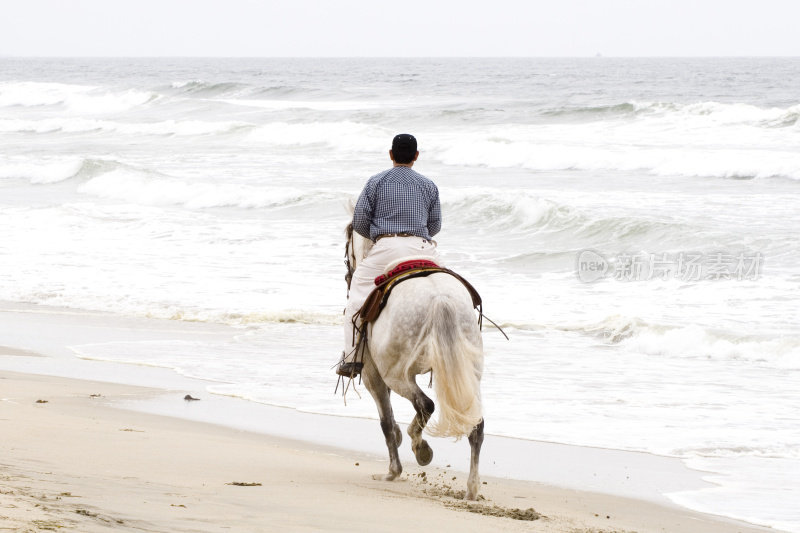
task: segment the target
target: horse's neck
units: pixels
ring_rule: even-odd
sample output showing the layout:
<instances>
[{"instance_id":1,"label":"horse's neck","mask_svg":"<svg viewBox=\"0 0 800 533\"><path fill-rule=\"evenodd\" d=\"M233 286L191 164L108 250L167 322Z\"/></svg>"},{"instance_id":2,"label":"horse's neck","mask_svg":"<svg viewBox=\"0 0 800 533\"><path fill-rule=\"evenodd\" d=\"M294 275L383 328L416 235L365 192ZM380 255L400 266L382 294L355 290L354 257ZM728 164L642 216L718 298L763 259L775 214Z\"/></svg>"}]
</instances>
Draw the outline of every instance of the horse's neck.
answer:
<instances>
[{"instance_id":1,"label":"horse's neck","mask_svg":"<svg viewBox=\"0 0 800 533\"><path fill-rule=\"evenodd\" d=\"M365 238L356 232L353 232L353 249L354 255L356 259L357 264L361 262L366 256L369 252L374 243L370 240Z\"/></svg>"}]
</instances>

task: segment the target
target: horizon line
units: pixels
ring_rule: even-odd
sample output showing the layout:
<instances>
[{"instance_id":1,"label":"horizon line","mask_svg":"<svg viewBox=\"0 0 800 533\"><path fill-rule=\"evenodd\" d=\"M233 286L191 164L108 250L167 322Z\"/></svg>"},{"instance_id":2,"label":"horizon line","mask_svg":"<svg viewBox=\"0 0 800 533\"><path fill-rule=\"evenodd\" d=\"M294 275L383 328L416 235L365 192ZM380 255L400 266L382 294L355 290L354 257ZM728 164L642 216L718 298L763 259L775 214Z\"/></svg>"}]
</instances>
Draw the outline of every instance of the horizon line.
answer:
<instances>
[{"instance_id":1,"label":"horizon line","mask_svg":"<svg viewBox=\"0 0 800 533\"><path fill-rule=\"evenodd\" d=\"M290 56L279 56L245 55L237 56L221 55L217 56L213 55L12 55L0 54L0 58L5 59L799 59L800 55L607 55L600 53L593 55L511 56L497 55L475 56L438 55L424 56L323 56L308 55Z\"/></svg>"},{"instance_id":2,"label":"horizon line","mask_svg":"<svg viewBox=\"0 0 800 533\"><path fill-rule=\"evenodd\" d=\"M326 60L356 59L375 60L405 60L422 59L457 60L470 59L474 60L483 59L505 59L509 60L538 59L594 59L598 60L611 59L680 59L685 60L698 59L800 59L800 55L735 55L701 56L661 55L643 56L606 55L566 56L424 56L282 56L213 56L191 55L159 56L137 55L113 55L103 56L81 55L6 55L0 54L0 59L34 60L39 59L276 59L285 60L290 59L301 60L305 59Z\"/></svg>"}]
</instances>

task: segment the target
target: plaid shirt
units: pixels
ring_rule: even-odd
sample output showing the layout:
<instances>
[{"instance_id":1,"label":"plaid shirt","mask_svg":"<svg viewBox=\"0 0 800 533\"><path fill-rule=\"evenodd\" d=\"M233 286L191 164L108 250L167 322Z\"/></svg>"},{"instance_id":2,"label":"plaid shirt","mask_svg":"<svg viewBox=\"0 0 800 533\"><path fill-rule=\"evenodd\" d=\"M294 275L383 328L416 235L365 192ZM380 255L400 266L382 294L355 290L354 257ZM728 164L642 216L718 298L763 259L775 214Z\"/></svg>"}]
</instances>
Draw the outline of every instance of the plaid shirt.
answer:
<instances>
[{"instance_id":1,"label":"plaid shirt","mask_svg":"<svg viewBox=\"0 0 800 533\"><path fill-rule=\"evenodd\" d=\"M438 189L432 181L408 167L398 166L377 174L369 179L357 201L354 212L353 227L360 234L374 241L379 235L397 233L406 233L429 239L441 229L441 210Z\"/></svg>"}]
</instances>

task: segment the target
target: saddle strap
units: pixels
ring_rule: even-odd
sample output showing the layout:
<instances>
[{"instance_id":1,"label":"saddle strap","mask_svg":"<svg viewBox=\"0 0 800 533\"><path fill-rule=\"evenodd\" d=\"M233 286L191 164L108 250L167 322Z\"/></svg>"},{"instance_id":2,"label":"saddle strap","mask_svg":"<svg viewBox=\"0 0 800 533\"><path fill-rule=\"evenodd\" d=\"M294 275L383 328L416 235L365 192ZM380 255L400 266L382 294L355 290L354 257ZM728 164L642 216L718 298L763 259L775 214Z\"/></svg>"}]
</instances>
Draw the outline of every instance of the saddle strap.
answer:
<instances>
[{"instance_id":1,"label":"saddle strap","mask_svg":"<svg viewBox=\"0 0 800 533\"><path fill-rule=\"evenodd\" d=\"M392 290L396 285L406 280L418 277L424 277L436 273L444 273L449 274L459 280L465 287L470 295L474 308L479 309L482 307L482 300L478 292L468 281L458 274L451 270L443 267L419 267L394 276L384 281L374 289L370 293L361 308L356 314L361 319L362 323L367 323L375 321L385 305Z\"/></svg>"}]
</instances>

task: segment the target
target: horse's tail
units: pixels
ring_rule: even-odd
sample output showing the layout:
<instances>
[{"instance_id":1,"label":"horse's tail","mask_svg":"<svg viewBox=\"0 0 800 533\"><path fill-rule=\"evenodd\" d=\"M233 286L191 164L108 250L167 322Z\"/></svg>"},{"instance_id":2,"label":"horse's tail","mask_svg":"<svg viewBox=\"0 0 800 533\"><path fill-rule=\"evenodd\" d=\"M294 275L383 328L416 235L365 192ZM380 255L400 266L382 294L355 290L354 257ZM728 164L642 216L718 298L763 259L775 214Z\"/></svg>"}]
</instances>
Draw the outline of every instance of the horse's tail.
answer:
<instances>
[{"instance_id":1,"label":"horse's tail","mask_svg":"<svg viewBox=\"0 0 800 533\"><path fill-rule=\"evenodd\" d=\"M480 383L483 367L483 355L482 342L479 333L471 335L469 331L464 330L465 318L458 313L457 300L446 296L438 296L432 301L428 317L429 328L423 344L432 368L434 387L438 401L438 418L427 426L429 433L434 436L459 438L470 433L482 418Z\"/></svg>"}]
</instances>

